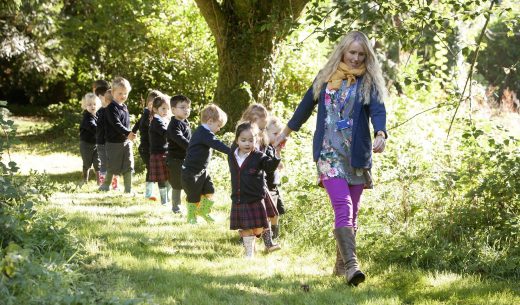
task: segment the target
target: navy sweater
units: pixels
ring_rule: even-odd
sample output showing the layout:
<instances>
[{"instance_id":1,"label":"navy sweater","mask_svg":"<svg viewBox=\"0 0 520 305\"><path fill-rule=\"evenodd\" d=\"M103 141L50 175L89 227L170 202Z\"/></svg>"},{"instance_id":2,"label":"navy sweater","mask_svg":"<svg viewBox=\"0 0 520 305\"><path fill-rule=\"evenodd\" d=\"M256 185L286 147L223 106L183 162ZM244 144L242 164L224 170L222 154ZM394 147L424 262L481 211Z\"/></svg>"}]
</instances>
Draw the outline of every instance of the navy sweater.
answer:
<instances>
[{"instance_id":1,"label":"navy sweater","mask_svg":"<svg viewBox=\"0 0 520 305\"><path fill-rule=\"evenodd\" d=\"M84 110L82 120L80 124L80 140L88 143L95 144L96 144L96 135L97 117L88 112L89 111Z\"/></svg>"},{"instance_id":2,"label":"navy sweater","mask_svg":"<svg viewBox=\"0 0 520 305\"><path fill-rule=\"evenodd\" d=\"M372 145L369 121L371 121L375 133L382 130L386 134L386 110L384 104L375 93L372 93L369 100L366 104L361 90L362 86L357 86L356 97L353 112L352 141L350 148L351 152L351 165L356 168L371 168L372 164ZM325 130L326 109L324 102L326 83L324 83L320 92L319 99L314 101L313 88L311 86L296 109L292 117L286 125L293 131L298 131L311 115L317 104L318 106L316 128L313 139L313 160L317 162L321 152ZM362 77L357 79L358 83L362 84Z\"/></svg>"},{"instance_id":3,"label":"navy sweater","mask_svg":"<svg viewBox=\"0 0 520 305\"><path fill-rule=\"evenodd\" d=\"M232 192L231 197L233 204L250 203L259 201L265 197L266 191L264 177L265 172L274 172L277 168L280 162L279 158L267 156L267 155L257 150L253 150L239 168L234 152L233 152L228 155L228 160L231 176L231 186Z\"/></svg>"},{"instance_id":4,"label":"navy sweater","mask_svg":"<svg viewBox=\"0 0 520 305\"><path fill-rule=\"evenodd\" d=\"M276 190L278 184L276 184L276 176L279 174L277 170L273 171L266 172L266 182L269 190ZM275 156L275 150L273 146L269 144L266 149L265 154L270 157L274 158Z\"/></svg>"},{"instance_id":5,"label":"navy sweater","mask_svg":"<svg viewBox=\"0 0 520 305\"><path fill-rule=\"evenodd\" d=\"M169 157L176 159L184 159L186 155L186 151L188 147L191 136L191 131L189 123L186 119L182 121L172 117L167 129L168 153Z\"/></svg>"},{"instance_id":6,"label":"navy sweater","mask_svg":"<svg viewBox=\"0 0 520 305\"><path fill-rule=\"evenodd\" d=\"M158 154L167 152L168 144L166 138L167 126L168 128L167 122L161 119L154 116L150 123L149 130L150 152L152 154Z\"/></svg>"},{"instance_id":7,"label":"navy sweater","mask_svg":"<svg viewBox=\"0 0 520 305\"><path fill-rule=\"evenodd\" d=\"M96 113L97 118L96 135L96 144L103 145L105 144L105 114L106 108L101 107Z\"/></svg>"},{"instance_id":8,"label":"navy sweater","mask_svg":"<svg viewBox=\"0 0 520 305\"><path fill-rule=\"evenodd\" d=\"M184 159L183 168L192 173L196 174L201 172L206 169L209 163L212 153L211 148L215 149L223 153L228 154L230 153L230 148L225 144L216 138L215 134L201 125L194 131L190 140L186 154L186 158Z\"/></svg>"},{"instance_id":9,"label":"navy sweater","mask_svg":"<svg viewBox=\"0 0 520 305\"><path fill-rule=\"evenodd\" d=\"M140 139L139 150L145 151L149 151L150 147L149 138L150 115L150 111L146 108L145 108L141 116L132 129L132 132L137 133L138 130L140 134Z\"/></svg>"},{"instance_id":10,"label":"navy sweater","mask_svg":"<svg viewBox=\"0 0 520 305\"><path fill-rule=\"evenodd\" d=\"M130 127L130 122L129 113L126 105L124 104L119 105L117 102L113 101L106 107L105 118L105 136L106 142L115 143L122 143L126 141L129 134L131 132Z\"/></svg>"}]
</instances>

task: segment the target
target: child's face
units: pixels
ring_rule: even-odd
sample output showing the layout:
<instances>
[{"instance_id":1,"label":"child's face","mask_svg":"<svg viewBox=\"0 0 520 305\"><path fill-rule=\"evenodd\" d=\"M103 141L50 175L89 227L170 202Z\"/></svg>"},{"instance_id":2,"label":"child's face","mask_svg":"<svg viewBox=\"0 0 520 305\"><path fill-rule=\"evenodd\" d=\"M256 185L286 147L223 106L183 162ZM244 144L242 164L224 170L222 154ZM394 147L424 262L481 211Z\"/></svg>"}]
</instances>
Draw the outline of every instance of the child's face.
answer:
<instances>
[{"instance_id":1,"label":"child's face","mask_svg":"<svg viewBox=\"0 0 520 305\"><path fill-rule=\"evenodd\" d=\"M176 119L181 120L183 120L189 117L191 109L190 106L191 105L187 102L181 102L176 104L176 106L172 108L173 115L174 115Z\"/></svg>"},{"instance_id":2,"label":"child's face","mask_svg":"<svg viewBox=\"0 0 520 305\"><path fill-rule=\"evenodd\" d=\"M87 102L85 106L85 110L86 110L90 113L94 115L95 114L97 109L96 108L96 102L94 101L91 101Z\"/></svg>"},{"instance_id":3,"label":"child's face","mask_svg":"<svg viewBox=\"0 0 520 305\"><path fill-rule=\"evenodd\" d=\"M253 123L257 124L258 128L262 130L265 129L268 122L267 117L260 117L256 116L253 122Z\"/></svg>"},{"instance_id":4,"label":"child's face","mask_svg":"<svg viewBox=\"0 0 520 305\"><path fill-rule=\"evenodd\" d=\"M156 112L159 116L163 117L163 118L168 116L170 109L170 107L168 103L162 103L160 107L156 109L154 107L154 112Z\"/></svg>"},{"instance_id":5,"label":"child's face","mask_svg":"<svg viewBox=\"0 0 520 305\"><path fill-rule=\"evenodd\" d=\"M280 134L281 130L278 128L271 126L273 127L269 128L266 129L270 144L273 144L279 134Z\"/></svg>"},{"instance_id":6,"label":"child's face","mask_svg":"<svg viewBox=\"0 0 520 305\"><path fill-rule=\"evenodd\" d=\"M248 153L252 151L255 147L256 143L256 135L254 135L251 129L248 129L241 132L237 140L237 144L240 152L244 153Z\"/></svg>"},{"instance_id":7,"label":"child's face","mask_svg":"<svg viewBox=\"0 0 520 305\"><path fill-rule=\"evenodd\" d=\"M222 128L222 122L211 119L210 118L206 124L210 129L211 132L216 133Z\"/></svg>"},{"instance_id":8,"label":"child's face","mask_svg":"<svg viewBox=\"0 0 520 305\"><path fill-rule=\"evenodd\" d=\"M117 103L121 104L125 102L127 100L129 92L126 87L117 87L112 90L112 94L113 98Z\"/></svg>"}]
</instances>

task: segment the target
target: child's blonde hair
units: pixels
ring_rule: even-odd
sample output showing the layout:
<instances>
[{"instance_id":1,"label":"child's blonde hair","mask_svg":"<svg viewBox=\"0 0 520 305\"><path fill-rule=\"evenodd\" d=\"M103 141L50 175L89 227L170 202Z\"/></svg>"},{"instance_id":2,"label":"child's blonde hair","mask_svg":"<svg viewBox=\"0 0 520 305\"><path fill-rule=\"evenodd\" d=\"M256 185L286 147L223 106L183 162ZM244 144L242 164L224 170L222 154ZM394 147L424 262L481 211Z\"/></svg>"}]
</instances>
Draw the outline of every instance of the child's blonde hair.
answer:
<instances>
[{"instance_id":1,"label":"child's blonde hair","mask_svg":"<svg viewBox=\"0 0 520 305\"><path fill-rule=\"evenodd\" d=\"M246 122L256 123L257 120L261 118L267 119L269 116L269 114L266 108L261 104L252 104L244 111L240 120L242 122Z\"/></svg>"},{"instance_id":2,"label":"child's blonde hair","mask_svg":"<svg viewBox=\"0 0 520 305\"><path fill-rule=\"evenodd\" d=\"M283 130L284 126L281 120L277 117L271 116L266 126L266 129L269 130L279 131Z\"/></svg>"},{"instance_id":3,"label":"child's blonde hair","mask_svg":"<svg viewBox=\"0 0 520 305\"><path fill-rule=\"evenodd\" d=\"M96 106L96 112L101 106L101 101L97 96L95 93L88 93L82 98L81 103L81 108L84 110L86 110L87 104L91 103L89 102L94 102Z\"/></svg>"},{"instance_id":4,"label":"child's blonde hair","mask_svg":"<svg viewBox=\"0 0 520 305\"><path fill-rule=\"evenodd\" d=\"M254 123L258 125L258 120L263 119L267 120L269 118L269 114L266 108L261 104L252 104L244 111L240 120L237 124L237 126L242 123L247 122ZM259 132L257 135L257 141L260 147L261 148L265 147L269 144L269 140L267 135L262 128L259 128Z\"/></svg>"},{"instance_id":5,"label":"child's blonde hair","mask_svg":"<svg viewBox=\"0 0 520 305\"><path fill-rule=\"evenodd\" d=\"M222 127L226 124L227 120L227 115L221 108L214 104L210 104L204 108L201 112L201 121L202 123L206 123L210 120L211 120L222 123L220 127Z\"/></svg>"},{"instance_id":6,"label":"child's blonde hair","mask_svg":"<svg viewBox=\"0 0 520 305\"><path fill-rule=\"evenodd\" d=\"M129 81L122 77L118 76L113 79L111 88L113 90L117 88L123 87L127 89L129 92L132 89L130 84Z\"/></svg>"}]
</instances>

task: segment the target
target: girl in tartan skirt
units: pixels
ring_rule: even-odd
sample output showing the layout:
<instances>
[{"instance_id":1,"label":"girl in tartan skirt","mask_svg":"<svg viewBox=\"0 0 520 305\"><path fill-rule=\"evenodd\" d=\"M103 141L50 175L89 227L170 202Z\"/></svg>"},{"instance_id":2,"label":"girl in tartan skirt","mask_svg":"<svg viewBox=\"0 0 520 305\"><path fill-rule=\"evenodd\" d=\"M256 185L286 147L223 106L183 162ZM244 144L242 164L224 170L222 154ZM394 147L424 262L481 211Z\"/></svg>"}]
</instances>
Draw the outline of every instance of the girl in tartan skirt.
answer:
<instances>
[{"instance_id":1,"label":"girl in tartan skirt","mask_svg":"<svg viewBox=\"0 0 520 305\"><path fill-rule=\"evenodd\" d=\"M170 106L167 97L162 94L154 98L153 102L152 111L150 116L149 137L150 146L149 181L158 182L161 201L162 206L169 204L169 191L171 188L168 179L169 177L167 164L166 162L168 145L166 136L167 132L167 128L170 120Z\"/></svg>"},{"instance_id":2,"label":"girl in tartan skirt","mask_svg":"<svg viewBox=\"0 0 520 305\"><path fill-rule=\"evenodd\" d=\"M280 156L277 150L274 157L270 157L256 148L257 135L259 131L257 126L247 122L238 125L236 130L234 147L228 157L228 161L231 175L232 199L232 203L230 219L230 230L239 230L240 235L243 239L243 243L245 250L245 255L248 259L254 257L256 235L262 234L264 230L269 228L268 215L265 199L267 190L266 190L264 177L265 173L275 171L280 162Z\"/></svg>"},{"instance_id":3,"label":"girl in tartan skirt","mask_svg":"<svg viewBox=\"0 0 520 305\"><path fill-rule=\"evenodd\" d=\"M266 127L269 120L269 113L263 104L251 104L243 113L239 124L243 122L248 122L256 125L260 129L256 137L256 142L255 147L262 152L268 154L269 142L266 131ZM271 252L281 249L280 245L273 242L272 237L272 227L276 227L278 224L279 211L277 210L276 201L272 198L268 188L267 178L264 174L264 186L266 189L264 201L265 204L269 222L269 227L264 230L262 234L262 237L266 251Z\"/></svg>"}]
</instances>

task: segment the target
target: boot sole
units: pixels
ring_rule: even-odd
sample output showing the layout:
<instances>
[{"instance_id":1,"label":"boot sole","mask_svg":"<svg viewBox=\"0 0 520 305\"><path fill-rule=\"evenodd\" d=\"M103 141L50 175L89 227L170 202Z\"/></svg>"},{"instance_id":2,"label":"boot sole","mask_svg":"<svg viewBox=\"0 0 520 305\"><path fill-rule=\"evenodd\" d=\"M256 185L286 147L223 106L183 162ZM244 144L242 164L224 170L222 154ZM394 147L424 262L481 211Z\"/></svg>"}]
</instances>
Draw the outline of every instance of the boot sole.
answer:
<instances>
[{"instance_id":1,"label":"boot sole","mask_svg":"<svg viewBox=\"0 0 520 305\"><path fill-rule=\"evenodd\" d=\"M357 286L361 283L365 281L365 274L360 271L357 271L353 276L349 282L348 280L348 284L353 286Z\"/></svg>"}]
</instances>

